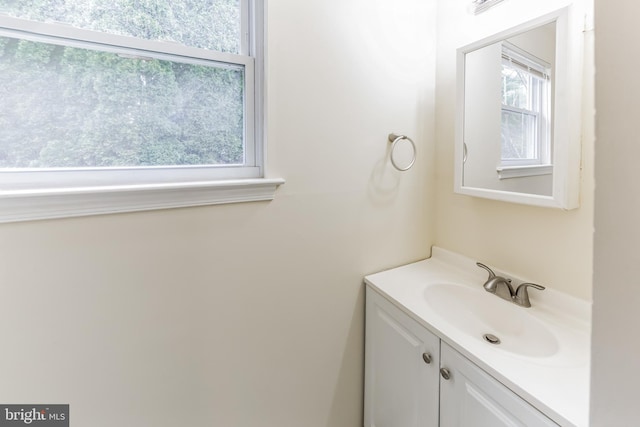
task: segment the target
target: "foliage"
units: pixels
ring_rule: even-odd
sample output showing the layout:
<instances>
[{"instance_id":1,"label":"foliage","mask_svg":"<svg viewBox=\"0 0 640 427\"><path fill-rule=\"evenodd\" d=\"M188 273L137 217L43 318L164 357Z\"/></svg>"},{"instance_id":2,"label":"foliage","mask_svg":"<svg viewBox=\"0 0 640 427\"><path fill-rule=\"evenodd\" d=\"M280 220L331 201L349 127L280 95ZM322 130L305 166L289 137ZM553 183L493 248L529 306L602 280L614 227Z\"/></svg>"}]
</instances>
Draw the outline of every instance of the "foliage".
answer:
<instances>
[{"instance_id":1,"label":"foliage","mask_svg":"<svg viewBox=\"0 0 640 427\"><path fill-rule=\"evenodd\" d=\"M0 11L10 15L37 21L49 21L60 22L80 28L153 40L163 40L175 42L190 46L225 52L237 53L240 39L240 9L239 0L3 0L0 4Z\"/></svg>"},{"instance_id":2,"label":"foliage","mask_svg":"<svg viewBox=\"0 0 640 427\"><path fill-rule=\"evenodd\" d=\"M243 162L243 121L244 77L242 68L218 67L120 55L100 51L4 37L0 38L0 167L88 167L227 164ZM217 2L140 0L18 0L3 2L4 11L28 19L61 21L80 27L138 37L173 41L194 46L226 51L237 51L239 27L237 23L237 0L226 0Z\"/></svg>"},{"instance_id":3,"label":"foliage","mask_svg":"<svg viewBox=\"0 0 640 427\"><path fill-rule=\"evenodd\" d=\"M534 83L534 78L530 73L503 63L502 68L502 104L513 109L503 109L501 115L501 156L502 160L523 159L535 159L537 155L537 133L536 133L538 117L535 110L539 109L536 97L534 93L537 87Z\"/></svg>"}]
</instances>

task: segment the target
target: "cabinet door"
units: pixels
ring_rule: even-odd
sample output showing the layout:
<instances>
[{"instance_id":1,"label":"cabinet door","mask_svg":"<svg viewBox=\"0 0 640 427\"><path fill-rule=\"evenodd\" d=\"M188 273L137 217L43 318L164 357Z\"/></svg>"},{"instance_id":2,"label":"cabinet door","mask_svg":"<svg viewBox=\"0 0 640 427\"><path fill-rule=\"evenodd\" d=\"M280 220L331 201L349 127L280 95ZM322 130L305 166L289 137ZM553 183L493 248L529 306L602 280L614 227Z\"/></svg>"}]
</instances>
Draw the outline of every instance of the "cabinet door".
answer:
<instances>
[{"instance_id":1,"label":"cabinet door","mask_svg":"<svg viewBox=\"0 0 640 427\"><path fill-rule=\"evenodd\" d=\"M365 366L365 411L364 418L366 427L436 427L438 423L439 356L439 339L423 327L374 291L367 287L366 308Z\"/></svg>"},{"instance_id":2,"label":"cabinet door","mask_svg":"<svg viewBox=\"0 0 640 427\"><path fill-rule=\"evenodd\" d=\"M449 371L451 377L447 380L441 377L440 406L440 427L543 427L557 425L528 403L445 343L441 343L441 366Z\"/></svg>"}]
</instances>

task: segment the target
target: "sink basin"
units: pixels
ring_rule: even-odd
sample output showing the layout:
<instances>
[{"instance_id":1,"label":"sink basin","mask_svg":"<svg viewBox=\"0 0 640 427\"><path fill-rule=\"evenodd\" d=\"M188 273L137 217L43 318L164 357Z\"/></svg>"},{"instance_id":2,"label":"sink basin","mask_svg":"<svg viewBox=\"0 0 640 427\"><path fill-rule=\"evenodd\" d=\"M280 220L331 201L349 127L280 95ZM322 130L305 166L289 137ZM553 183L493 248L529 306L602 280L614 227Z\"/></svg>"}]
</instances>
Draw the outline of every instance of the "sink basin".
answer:
<instances>
[{"instance_id":1,"label":"sink basin","mask_svg":"<svg viewBox=\"0 0 640 427\"><path fill-rule=\"evenodd\" d=\"M557 339L545 325L527 313L527 308L520 307L502 299L481 289L477 290L466 286L451 284L435 284L427 287L424 291L424 298L432 310L450 324L465 333L482 341L488 346L501 350L528 357L539 358L549 357L557 353L559 348ZM493 344L484 338L484 334L491 334L500 340L500 344Z\"/></svg>"}]
</instances>

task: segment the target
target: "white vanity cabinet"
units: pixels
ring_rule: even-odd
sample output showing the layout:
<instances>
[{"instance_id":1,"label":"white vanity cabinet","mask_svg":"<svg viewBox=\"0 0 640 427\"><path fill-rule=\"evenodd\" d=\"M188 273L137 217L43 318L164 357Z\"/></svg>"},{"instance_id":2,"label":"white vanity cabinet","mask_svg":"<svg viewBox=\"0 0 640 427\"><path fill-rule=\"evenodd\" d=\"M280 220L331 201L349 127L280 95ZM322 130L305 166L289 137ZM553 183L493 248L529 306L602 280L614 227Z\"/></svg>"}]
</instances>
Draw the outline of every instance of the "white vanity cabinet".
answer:
<instances>
[{"instance_id":1,"label":"white vanity cabinet","mask_svg":"<svg viewBox=\"0 0 640 427\"><path fill-rule=\"evenodd\" d=\"M539 411L437 337L423 326L372 289L367 286L366 296L365 375L365 402L364 425L368 427L497 427L503 426L540 427L558 426Z\"/></svg>"},{"instance_id":2,"label":"white vanity cabinet","mask_svg":"<svg viewBox=\"0 0 640 427\"><path fill-rule=\"evenodd\" d=\"M437 337L374 291L367 288L366 301L365 374L365 401L364 426L369 427L438 427L439 362L440 341Z\"/></svg>"},{"instance_id":3,"label":"white vanity cabinet","mask_svg":"<svg viewBox=\"0 0 640 427\"><path fill-rule=\"evenodd\" d=\"M558 426L554 422L448 345L442 341L441 346L441 365L448 379L442 378L440 385L440 427L511 427L516 426L537 427Z\"/></svg>"}]
</instances>

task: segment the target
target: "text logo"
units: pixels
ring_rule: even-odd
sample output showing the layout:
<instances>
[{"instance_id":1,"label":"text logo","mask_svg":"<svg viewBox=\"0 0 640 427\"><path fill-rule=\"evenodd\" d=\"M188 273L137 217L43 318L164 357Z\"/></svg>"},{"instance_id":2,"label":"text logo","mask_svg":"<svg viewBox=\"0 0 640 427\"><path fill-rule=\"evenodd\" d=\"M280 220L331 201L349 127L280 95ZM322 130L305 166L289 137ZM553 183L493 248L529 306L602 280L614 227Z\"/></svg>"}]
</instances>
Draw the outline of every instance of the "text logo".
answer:
<instances>
[{"instance_id":1,"label":"text logo","mask_svg":"<svg viewBox=\"0 0 640 427\"><path fill-rule=\"evenodd\" d=\"M53 405L31 404L19 405L0 405L0 427L10 426L17 427L15 426L65 427L69 427L69 405L63 405L59 404Z\"/></svg>"}]
</instances>

